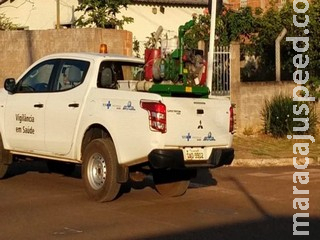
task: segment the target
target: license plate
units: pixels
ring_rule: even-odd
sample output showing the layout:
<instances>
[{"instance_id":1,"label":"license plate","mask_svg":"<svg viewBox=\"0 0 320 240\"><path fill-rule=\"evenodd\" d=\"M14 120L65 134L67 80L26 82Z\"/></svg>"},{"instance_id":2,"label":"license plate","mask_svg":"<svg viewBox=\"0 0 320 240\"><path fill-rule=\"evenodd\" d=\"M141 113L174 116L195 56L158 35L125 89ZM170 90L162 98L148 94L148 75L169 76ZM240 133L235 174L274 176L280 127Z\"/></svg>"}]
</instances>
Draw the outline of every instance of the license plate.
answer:
<instances>
[{"instance_id":1,"label":"license plate","mask_svg":"<svg viewBox=\"0 0 320 240\"><path fill-rule=\"evenodd\" d=\"M187 148L183 149L183 151L185 160L204 160L205 158L204 149L202 148Z\"/></svg>"}]
</instances>

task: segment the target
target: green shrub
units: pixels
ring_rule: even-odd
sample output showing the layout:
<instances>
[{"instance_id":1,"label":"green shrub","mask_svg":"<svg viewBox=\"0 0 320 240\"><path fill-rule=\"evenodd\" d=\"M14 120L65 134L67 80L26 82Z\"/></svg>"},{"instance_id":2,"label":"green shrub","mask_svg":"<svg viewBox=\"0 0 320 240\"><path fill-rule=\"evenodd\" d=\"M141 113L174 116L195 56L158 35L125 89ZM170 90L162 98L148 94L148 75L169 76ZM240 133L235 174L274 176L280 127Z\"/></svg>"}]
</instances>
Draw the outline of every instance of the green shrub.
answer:
<instances>
[{"instance_id":1,"label":"green shrub","mask_svg":"<svg viewBox=\"0 0 320 240\"><path fill-rule=\"evenodd\" d=\"M281 95L276 95L270 100L265 100L265 103L261 113L264 123L264 130L266 134L270 134L275 137L282 137L293 134L297 135L308 134L315 134L316 132L317 115L316 114L314 104L307 102L293 101L292 97ZM299 108L302 104L306 104L310 112L306 113L306 108L303 109L298 115L293 112L293 106L297 104L296 111L303 108ZM306 126L306 131L293 131L294 127L302 127ZM294 121L294 118L307 118L308 123L300 121Z\"/></svg>"}]
</instances>

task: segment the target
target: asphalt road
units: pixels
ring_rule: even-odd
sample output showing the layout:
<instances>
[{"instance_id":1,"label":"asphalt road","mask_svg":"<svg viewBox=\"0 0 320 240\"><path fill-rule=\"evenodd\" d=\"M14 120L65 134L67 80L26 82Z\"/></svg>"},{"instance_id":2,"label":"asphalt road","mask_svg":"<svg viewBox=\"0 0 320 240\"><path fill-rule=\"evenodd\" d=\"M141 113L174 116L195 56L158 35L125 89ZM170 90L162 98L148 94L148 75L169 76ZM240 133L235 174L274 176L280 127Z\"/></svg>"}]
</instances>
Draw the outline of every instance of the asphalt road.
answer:
<instances>
[{"instance_id":1,"label":"asphalt road","mask_svg":"<svg viewBox=\"0 0 320 240\"><path fill-rule=\"evenodd\" d=\"M126 192L113 202L105 203L97 203L89 200L83 188L82 181L78 170L70 177L54 173L49 173L44 162L17 163L9 177L0 181L0 240L71 239L95 239L99 240L106 239L154 240L161 239L215 239L256 240L271 239L319 239L320 233L320 167L310 167L306 169L310 174L309 184L303 185L293 182L294 167L243 168L239 167L225 167L213 170L212 175L207 171L201 171L198 178L193 180L190 187L184 196L175 198L165 198L159 195L153 188L151 178L147 178L143 183L131 185L131 190ZM300 227L299 230L309 230L309 236L297 237L292 235L293 231L293 214L298 212L309 212L309 218L300 218L299 221L309 222L309 227ZM309 209L305 211L293 209L293 201L294 197L309 197ZM308 195L293 195L293 188L295 184L299 189L310 190Z\"/></svg>"}]
</instances>

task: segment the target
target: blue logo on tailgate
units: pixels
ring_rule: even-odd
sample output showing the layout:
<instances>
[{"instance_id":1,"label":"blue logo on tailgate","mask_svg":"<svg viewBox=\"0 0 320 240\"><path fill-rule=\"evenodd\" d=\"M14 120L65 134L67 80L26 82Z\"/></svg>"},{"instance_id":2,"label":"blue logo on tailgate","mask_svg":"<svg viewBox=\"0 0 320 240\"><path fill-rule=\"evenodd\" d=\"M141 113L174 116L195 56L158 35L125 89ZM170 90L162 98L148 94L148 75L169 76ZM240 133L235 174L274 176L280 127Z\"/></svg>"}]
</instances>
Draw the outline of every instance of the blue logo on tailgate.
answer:
<instances>
[{"instance_id":1,"label":"blue logo on tailgate","mask_svg":"<svg viewBox=\"0 0 320 240\"><path fill-rule=\"evenodd\" d=\"M215 138L213 137L211 132L209 132L207 136L204 137L203 141L215 141Z\"/></svg>"},{"instance_id":2,"label":"blue logo on tailgate","mask_svg":"<svg viewBox=\"0 0 320 240\"><path fill-rule=\"evenodd\" d=\"M184 139L187 139L188 142L191 138L191 136L189 132L187 135L181 137Z\"/></svg>"}]
</instances>

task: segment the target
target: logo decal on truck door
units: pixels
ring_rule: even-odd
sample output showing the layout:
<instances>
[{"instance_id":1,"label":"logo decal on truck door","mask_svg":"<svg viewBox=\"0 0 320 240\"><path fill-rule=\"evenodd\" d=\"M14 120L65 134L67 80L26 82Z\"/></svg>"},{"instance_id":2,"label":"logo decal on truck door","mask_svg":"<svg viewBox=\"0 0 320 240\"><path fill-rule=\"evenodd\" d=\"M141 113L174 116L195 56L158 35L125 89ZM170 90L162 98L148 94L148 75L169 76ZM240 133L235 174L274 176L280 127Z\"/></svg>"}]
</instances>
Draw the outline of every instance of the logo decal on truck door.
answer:
<instances>
[{"instance_id":1,"label":"logo decal on truck door","mask_svg":"<svg viewBox=\"0 0 320 240\"><path fill-rule=\"evenodd\" d=\"M107 107L108 110L111 106L111 104L109 100L106 105Z\"/></svg>"},{"instance_id":2,"label":"logo decal on truck door","mask_svg":"<svg viewBox=\"0 0 320 240\"><path fill-rule=\"evenodd\" d=\"M108 110L112 109L110 110L121 110L121 105L117 105L110 102L112 101L109 100L107 101L102 103L102 106L107 108Z\"/></svg>"},{"instance_id":3,"label":"logo decal on truck door","mask_svg":"<svg viewBox=\"0 0 320 240\"><path fill-rule=\"evenodd\" d=\"M124 106L123 105L123 110L135 110L134 105L133 107L131 101L127 101L129 102Z\"/></svg>"},{"instance_id":4,"label":"logo decal on truck door","mask_svg":"<svg viewBox=\"0 0 320 240\"><path fill-rule=\"evenodd\" d=\"M108 103L103 103L103 106L106 107L108 108L106 109L110 109L112 105L110 101L106 102Z\"/></svg>"}]
</instances>

